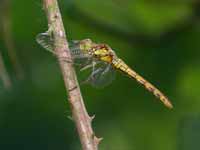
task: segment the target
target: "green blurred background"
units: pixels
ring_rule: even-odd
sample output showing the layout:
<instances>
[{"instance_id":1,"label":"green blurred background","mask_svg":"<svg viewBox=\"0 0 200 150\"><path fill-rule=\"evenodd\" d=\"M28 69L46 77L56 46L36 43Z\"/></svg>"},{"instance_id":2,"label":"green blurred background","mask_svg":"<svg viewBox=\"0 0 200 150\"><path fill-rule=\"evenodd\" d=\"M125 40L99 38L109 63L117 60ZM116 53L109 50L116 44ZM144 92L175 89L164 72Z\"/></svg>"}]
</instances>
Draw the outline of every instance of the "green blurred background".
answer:
<instances>
[{"instance_id":1,"label":"green blurred background","mask_svg":"<svg viewBox=\"0 0 200 150\"><path fill-rule=\"evenodd\" d=\"M151 0L101 0L60 0L59 3L64 22L68 40L90 38L94 41L109 44L124 61L147 79L159 87L171 100L174 106L174 110L168 110L152 95L134 81L117 72L116 80L109 86L102 89L96 89L88 85L80 86L89 114L96 115L93 126L96 136L105 138L100 145L100 150L200 150L200 49L200 3L196 0ZM80 150L81 148L74 123L67 117L71 114L58 64L54 56L46 51L37 44L35 40L36 35L47 30L47 21L40 0L0 0L0 50L5 67L12 84L5 85L4 81L0 79L0 150L15 150Z\"/></svg>"}]
</instances>

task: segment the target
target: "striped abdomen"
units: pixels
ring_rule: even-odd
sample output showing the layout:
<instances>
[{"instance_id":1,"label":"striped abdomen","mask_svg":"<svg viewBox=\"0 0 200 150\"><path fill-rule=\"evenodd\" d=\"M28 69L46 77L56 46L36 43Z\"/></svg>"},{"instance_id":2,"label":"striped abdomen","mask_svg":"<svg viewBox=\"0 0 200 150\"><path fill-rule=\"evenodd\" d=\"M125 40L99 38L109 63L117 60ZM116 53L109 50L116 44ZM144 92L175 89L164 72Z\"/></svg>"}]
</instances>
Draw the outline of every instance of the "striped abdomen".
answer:
<instances>
[{"instance_id":1,"label":"striped abdomen","mask_svg":"<svg viewBox=\"0 0 200 150\"><path fill-rule=\"evenodd\" d=\"M133 78L142 85L149 91L163 102L165 106L166 106L171 109L172 107L173 109L173 107L171 103L167 97L160 91L157 88L147 81L142 77L134 71L120 59L117 58L113 60L112 63L113 66L127 75L132 78Z\"/></svg>"}]
</instances>

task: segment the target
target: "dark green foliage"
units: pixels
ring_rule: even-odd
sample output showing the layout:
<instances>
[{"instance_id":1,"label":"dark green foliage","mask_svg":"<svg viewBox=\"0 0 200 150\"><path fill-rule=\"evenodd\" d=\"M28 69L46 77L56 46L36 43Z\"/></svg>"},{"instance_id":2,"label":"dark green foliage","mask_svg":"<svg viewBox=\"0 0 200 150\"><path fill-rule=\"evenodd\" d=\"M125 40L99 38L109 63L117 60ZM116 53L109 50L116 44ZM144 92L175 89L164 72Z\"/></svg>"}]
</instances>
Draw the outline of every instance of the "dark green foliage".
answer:
<instances>
[{"instance_id":1,"label":"dark green foliage","mask_svg":"<svg viewBox=\"0 0 200 150\"><path fill-rule=\"evenodd\" d=\"M95 41L109 44L126 63L154 84L166 94L170 99L174 106L174 110L168 110L152 95L134 81L118 73L114 82L110 85L102 89L98 89L94 88L89 85L82 85L81 87L84 99L89 113L96 115L93 125L96 133L98 137L103 137L104 139L100 145L100 150L191 150L200 148L195 138L199 138L198 132L200 128L198 119L193 123L182 121L186 116L199 116L200 110L200 97L199 92L200 78L200 42L199 13L200 7L198 2L185 0L158 1L140 0L109 0L105 1L85 0L66 0L64 1L59 1L68 39L71 40L77 40L89 38ZM53 150L57 149L62 150L80 150L80 145L74 123L66 117L70 115L70 109L68 104L63 82L55 57L46 51L36 43L35 38L38 33L47 31L47 25L46 18L42 9L41 1L29 0L11 0L11 14L13 39L18 56L25 72L25 77L22 81L17 80L7 57L3 37L0 35L0 50L3 51L6 57L6 65L12 78L13 83L11 91L6 91L0 82L0 149L5 150L9 150L13 149L18 150ZM81 76L78 72L79 80Z\"/></svg>"}]
</instances>

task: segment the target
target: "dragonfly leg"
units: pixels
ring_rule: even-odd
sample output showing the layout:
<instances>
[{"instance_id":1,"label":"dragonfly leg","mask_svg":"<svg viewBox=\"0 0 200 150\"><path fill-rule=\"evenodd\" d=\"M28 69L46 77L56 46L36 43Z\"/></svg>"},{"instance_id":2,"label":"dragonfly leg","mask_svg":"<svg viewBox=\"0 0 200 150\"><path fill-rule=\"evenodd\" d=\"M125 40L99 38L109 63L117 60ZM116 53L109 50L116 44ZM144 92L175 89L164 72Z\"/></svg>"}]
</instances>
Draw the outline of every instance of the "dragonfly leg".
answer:
<instances>
[{"instance_id":1,"label":"dragonfly leg","mask_svg":"<svg viewBox=\"0 0 200 150\"><path fill-rule=\"evenodd\" d=\"M88 78L93 77L100 72L102 72L102 68L97 68L99 69L94 70L90 76L90 77Z\"/></svg>"},{"instance_id":2,"label":"dragonfly leg","mask_svg":"<svg viewBox=\"0 0 200 150\"><path fill-rule=\"evenodd\" d=\"M98 62L93 61L92 64L92 72L96 71L95 70L95 67L97 63Z\"/></svg>"},{"instance_id":3,"label":"dragonfly leg","mask_svg":"<svg viewBox=\"0 0 200 150\"><path fill-rule=\"evenodd\" d=\"M96 64L98 63L94 61L92 61L92 63L87 65L80 69L80 71L83 71L92 67L92 72L94 72Z\"/></svg>"},{"instance_id":4,"label":"dragonfly leg","mask_svg":"<svg viewBox=\"0 0 200 150\"><path fill-rule=\"evenodd\" d=\"M91 64L89 64L80 69L80 71L83 71L89 68L93 67L93 65Z\"/></svg>"},{"instance_id":5,"label":"dragonfly leg","mask_svg":"<svg viewBox=\"0 0 200 150\"><path fill-rule=\"evenodd\" d=\"M99 68L93 71L92 72L90 76L85 80L80 83L82 84L91 83L89 82L95 79L95 75L101 72L102 72L102 68Z\"/></svg>"},{"instance_id":6,"label":"dragonfly leg","mask_svg":"<svg viewBox=\"0 0 200 150\"><path fill-rule=\"evenodd\" d=\"M107 73L111 68L111 64L108 64L108 65L102 73L103 74Z\"/></svg>"}]
</instances>

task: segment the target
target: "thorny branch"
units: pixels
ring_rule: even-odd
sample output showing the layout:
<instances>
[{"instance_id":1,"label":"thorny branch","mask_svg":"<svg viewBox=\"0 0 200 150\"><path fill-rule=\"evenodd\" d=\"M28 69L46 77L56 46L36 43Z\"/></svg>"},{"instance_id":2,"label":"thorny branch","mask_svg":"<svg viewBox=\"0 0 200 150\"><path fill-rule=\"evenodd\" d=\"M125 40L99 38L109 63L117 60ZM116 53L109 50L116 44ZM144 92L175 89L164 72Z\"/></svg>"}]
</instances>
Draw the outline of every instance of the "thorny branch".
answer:
<instances>
[{"instance_id":1,"label":"thorny branch","mask_svg":"<svg viewBox=\"0 0 200 150\"><path fill-rule=\"evenodd\" d=\"M89 116L84 105L83 99L81 93L77 80L76 74L74 69L71 63L69 63L65 62L60 59L58 59L59 64L60 66L64 81L66 89L67 92L69 97L68 99L71 107L73 120L74 120L78 131L83 150L97 150L98 148L98 144L100 141L100 139L96 137L91 126L91 122L93 118ZM54 38L54 42L55 48L54 50L58 57L59 58L71 58L71 55L68 46L68 42L67 42L64 28L59 8L57 2L57 0L43 0L44 6L48 20L49 28L52 32Z\"/></svg>"}]
</instances>

